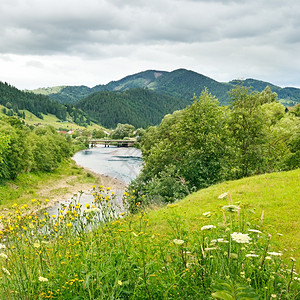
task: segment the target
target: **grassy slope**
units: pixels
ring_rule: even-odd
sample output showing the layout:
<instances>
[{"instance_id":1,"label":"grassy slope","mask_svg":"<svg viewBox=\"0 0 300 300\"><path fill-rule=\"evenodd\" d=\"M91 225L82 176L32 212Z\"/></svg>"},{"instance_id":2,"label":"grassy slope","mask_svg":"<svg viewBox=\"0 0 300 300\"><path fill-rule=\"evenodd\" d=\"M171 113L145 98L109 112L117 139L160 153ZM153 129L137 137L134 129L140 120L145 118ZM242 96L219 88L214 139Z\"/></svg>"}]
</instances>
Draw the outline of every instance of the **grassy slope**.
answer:
<instances>
[{"instance_id":1,"label":"grassy slope","mask_svg":"<svg viewBox=\"0 0 300 300\"><path fill-rule=\"evenodd\" d=\"M300 179L300 169L292 171L268 174L247 178L235 181L229 181L201 190L190 195L184 199L178 202L178 206L172 208L168 207L153 211L149 213L150 228L154 232L164 232L168 230L167 221L173 213L182 217L189 224L190 228L198 229L197 222L204 219L202 213L209 211L213 212L219 206L227 205L228 201L218 199L218 196L223 193L229 191L232 198L232 203L240 202L251 205L255 211L256 218L261 218L262 212L265 212L261 229L272 234L272 238L278 245L278 250L284 251L284 257L288 259L291 255L297 259L297 266L299 270L300 250L299 211L300 211L300 189L299 185ZM283 234L281 237L277 233Z\"/></svg>"},{"instance_id":2,"label":"grassy slope","mask_svg":"<svg viewBox=\"0 0 300 300\"><path fill-rule=\"evenodd\" d=\"M24 120L26 124L31 125L37 124L39 123L43 125L50 125L56 128L56 129L61 128L65 128L71 130L81 129L85 129L85 127L80 126L74 123L71 123L67 121L63 122L59 120L56 116L51 114L45 115L43 113L44 119L41 119L36 116L27 110L20 110L20 112L25 112L25 120ZM92 126L87 126L87 130L99 129L103 129L103 127L94 123L92 123ZM0 105L0 117L6 115L2 113L2 109L6 107Z\"/></svg>"}]
</instances>

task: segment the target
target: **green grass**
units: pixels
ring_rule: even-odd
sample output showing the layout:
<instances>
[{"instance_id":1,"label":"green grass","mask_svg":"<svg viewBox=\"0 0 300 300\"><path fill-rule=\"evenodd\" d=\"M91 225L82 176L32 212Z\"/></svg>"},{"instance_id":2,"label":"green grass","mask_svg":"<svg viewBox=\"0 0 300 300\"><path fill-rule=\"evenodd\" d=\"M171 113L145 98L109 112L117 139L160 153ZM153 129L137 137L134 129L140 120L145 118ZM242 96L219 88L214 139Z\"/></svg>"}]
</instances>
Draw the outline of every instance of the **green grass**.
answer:
<instances>
[{"instance_id":1,"label":"green grass","mask_svg":"<svg viewBox=\"0 0 300 300\"><path fill-rule=\"evenodd\" d=\"M24 109L25 115L25 122L29 125L31 125L36 126L37 124L44 125L50 125L56 128L56 129L60 128L64 128L69 130L84 129L90 130L97 129L104 129L101 126L94 123L91 124L93 125L88 125L86 128L84 127L68 121L62 121L58 119L55 115L49 114L46 115L42 114L44 119L40 119L30 112ZM20 112L23 112L23 110L20 110Z\"/></svg>"},{"instance_id":2,"label":"green grass","mask_svg":"<svg viewBox=\"0 0 300 300\"><path fill-rule=\"evenodd\" d=\"M299 192L298 186L300 170L270 174L223 183L197 192L174 204L146 212L142 210L137 214L124 217L111 204L112 193L108 189L94 188L94 202L92 207L83 207L75 200L67 206L61 206L57 216L49 216L46 212L39 215L33 212L43 207L46 200L33 200L31 207L13 205L10 213L0 217L3 228L0 234L0 264L0 299L73 299L75 294L78 299L266 299L296 299L299 295L299 280L294 272L295 262L287 256L299 256L299 236L297 230L299 223L297 219ZM234 202L240 208L231 212L222 207ZM219 194L230 191L230 197L218 199ZM238 243L235 232L241 233L242 239ZM264 219L260 218L264 210ZM101 215L105 220L99 221ZM283 234L280 238L276 232Z\"/></svg>"},{"instance_id":3,"label":"green grass","mask_svg":"<svg viewBox=\"0 0 300 300\"><path fill-rule=\"evenodd\" d=\"M0 210L9 206L15 203L22 205L23 204L30 203L31 199L39 197L39 191L42 189L52 185L55 185L57 181L62 180L68 180L69 177L72 182L72 186L78 183L90 183L91 185L95 184L96 180L94 176L87 176L87 172L82 168L76 166L74 161L70 160L67 160L51 173L40 172L28 173L24 173L18 176L15 180L0 182ZM59 189L54 189L52 193L56 194L61 194L67 191L65 189L57 188Z\"/></svg>"},{"instance_id":4,"label":"green grass","mask_svg":"<svg viewBox=\"0 0 300 300\"><path fill-rule=\"evenodd\" d=\"M229 190L233 203L239 203L248 204L254 208L256 219L260 219L264 211L263 221L261 226L266 228L272 235L272 239L276 242L281 250L286 249L284 256L286 259L290 256L297 258L297 264L300 268L300 232L299 228L300 224L299 216L300 206L300 169L291 171L274 173L256 176L234 181L228 181L199 191L190 195L178 203L177 207L171 208L174 212L189 222L193 226L197 227L197 222L202 218L202 213L209 211L215 211L217 208L226 204L228 200L220 200L217 196ZM170 208L166 207L149 213L149 218L154 231L165 231L167 227L167 217L170 212ZM283 234L280 236L276 233Z\"/></svg>"},{"instance_id":5,"label":"green grass","mask_svg":"<svg viewBox=\"0 0 300 300\"><path fill-rule=\"evenodd\" d=\"M92 122L92 125L88 125L86 128L84 127L68 121L62 121L58 119L55 115L49 114L46 115L42 114L43 115L43 119L41 119L36 116L32 113L27 110L18 110L22 113L25 112L25 123L29 125L37 126L38 125L36 124L45 126L46 125L50 125L56 128L56 129L60 128L64 128L68 130L74 130L78 129L81 130L86 129L90 131L94 130L94 129L98 130L99 129L104 129L103 127ZM3 108L4 108L8 109L4 106L0 104L0 117L5 117L6 115L2 112Z\"/></svg>"}]
</instances>

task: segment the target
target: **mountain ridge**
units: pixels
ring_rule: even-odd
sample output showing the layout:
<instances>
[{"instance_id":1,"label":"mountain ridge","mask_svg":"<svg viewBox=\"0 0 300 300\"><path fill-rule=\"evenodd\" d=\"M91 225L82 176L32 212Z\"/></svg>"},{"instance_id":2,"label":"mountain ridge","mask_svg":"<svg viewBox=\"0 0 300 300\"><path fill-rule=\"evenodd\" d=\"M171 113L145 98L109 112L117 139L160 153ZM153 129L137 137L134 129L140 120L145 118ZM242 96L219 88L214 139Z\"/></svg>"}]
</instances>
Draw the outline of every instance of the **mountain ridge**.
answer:
<instances>
[{"instance_id":1,"label":"mountain ridge","mask_svg":"<svg viewBox=\"0 0 300 300\"><path fill-rule=\"evenodd\" d=\"M269 82L249 78L242 80L235 79L228 82L219 82L209 77L191 70L182 68L171 71L148 70L126 76L120 80L112 81L107 84L100 84L90 88L84 85L78 86L62 86L32 90L33 93L41 93L46 94L52 99L62 103L74 103L96 92L107 91L122 91L134 88L141 88L153 90L159 93L182 99L189 100L195 95L199 96L202 90L206 87L219 100L220 104L227 105L229 100L228 91L232 89L236 84L242 81L245 86L254 88L251 90L261 92L266 86L270 86L272 91L277 93L279 101L287 106L292 106L300 102L300 89L293 87L280 87Z\"/></svg>"}]
</instances>

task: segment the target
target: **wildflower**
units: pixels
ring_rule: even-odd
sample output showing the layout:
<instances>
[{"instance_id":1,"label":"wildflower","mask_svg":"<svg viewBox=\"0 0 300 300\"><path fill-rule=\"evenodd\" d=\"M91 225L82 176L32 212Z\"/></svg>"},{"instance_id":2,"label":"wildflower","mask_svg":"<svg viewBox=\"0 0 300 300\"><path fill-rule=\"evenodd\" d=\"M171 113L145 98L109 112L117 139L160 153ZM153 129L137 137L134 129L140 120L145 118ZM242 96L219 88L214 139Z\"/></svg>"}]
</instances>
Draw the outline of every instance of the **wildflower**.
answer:
<instances>
[{"instance_id":1,"label":"wildflower","mask_svg":"<svg viewBox=\"0 0 300 300\"><path fill-rule=\"evenodd\" d=\"M40 246L40 242L36 242L34 244L33 242L33 246L36 248L39 248Z\"/></svg>"},{"instance_id":2,"label":"wildflower","mask_svg":"<svg viewBox=\"0 0 300 300\"><path fill-rule=\"evenodd\" d=\"M10 276L11 275L9 271L4 267L2 267L2 271L8 275Z\"/></svg>"},{"instance_id":3,"label":"wildflower","mask_svg":"<svg viewBox=\"0 0 300 300\"><path fill-rule=\"evenodd\" d=\"M274 256L280 256L283 254L280 252L267 252L269 255Z\"/></svg>"},{"instance_id":4,"label":"wildflower","mask_svg":"<svg viewBox=\"0 0 300 300\"><path fill-rule=\"evenodd\" d=\"M234 233L231 234L231 236L232 240L233 240L238 243L249 243L251 239L248 234L246 234L234 232Z\"/></svg>"},{"instance_id":5,"label":"wildflower","mask_svg":"<svg viewBox=\"0 0 300 300\"><path fill-rule=\"evenodd\" d=\"M220 194L218 197L218 199L222 199L226 197L227 197L228 193L229 192L227 192Z\"/></svg>"},{"instance_id":6,"label":"wildflower","mask_svg":"<svg viewBox=\"0 0 300 300\"><path fill-rule=\"evenodd\" d=\"M202 227L201 228L202 232L204 230L209 230L217 227L213 225L206 225Z\"/></svg>"},{"instance_id":7,"label":"wildflower","mask_svg":"<svg viewBox=\"0 0 300 300\"><path fill-rule=\"evenodd\" d=\"M44 277L41 276L37 279L41 282L48 282L48 279Z\"/></svg>"},{"instance_id":8,"label":"wildflower","mask_svg":"<svg viewBox=\"0 0 300 300\"><path fill-rule=\"evenodd\" d=\"M254 229L248 229L249 232L259 233L263 233L261 231Z\"/></svg>"},{"instance_id":9,"label":"wildflower","mask_svg":"<svg viewBox=\"0 0 300 300\"><path fill-rule=\"evenodd\" d=\"M85 213L93 213L101 211L99 208L95 207L95 208L88 209L83 212Z\"/></svg>"},{"instance_id":10,"label":"wildflower","mask_svg":"<svg viewBox=\"0 0 300 300\"><path fill-rule=\"evenodd\" d=\"M207 212L205 212L201 215L206 216L208 216L206 217L210 216L211 212L209 211Z\"/></svg>"},{"instance_id":11,"label":"wildflower","mask_svg":"<svg viewBox=\"0 0 300 300\"><path fill-rule=\"evenodd\" d=\"M176 245L180 245L184 244L184 240L178 239L174 239L173 241Z\"/></svg>"},{"instance_id":12,"label":"wildflower","mask_svg":"<svg viewBox=\"0 0 300 300\"><path fill-rule=\"evenodd\" d=\"M91 206L90 205L89 203L86 203L86 207L87 209Z\"/></svg>"},{"instance_id":13,"label":"wildflower","mask_svg":"<svg viewBox=\"0 0 300 300\"><path fill-rule=\"evenodd\" d=\"M179 205L177 204L168 204L167 207L172 208L177 207Z\"/></svg>"},{"instance_id":14,"label":"wildflower","mask_svg":"<svg viewBox=\"0 0 300 300\"><path fill-rule=\"evenodd\" d=\"M107 191L111 191L109 190L112 188L108 187L106 189Z\"/></svg>"},{"instance_id":15,"label":"wildflower","mask_svg":"<svg viewBox=\"0 0 300 300\"><path fill-rule=\"evenodd\" d=\"M245 257L259 257L259 255L253 254L246 254Z\"/></svg>"},{"instance_id":16,"label":"wildflower","mask_svg":"<svg viewBox=\"0 0 300 300\"><path fill-rule=\"evenodd\" d=\"M229 212L238 212L240 209L240 207L235 205L226 205L228 206L223 206L222 209Z\"/></svg>"},{"instance_id":17,"label":"wildflower","mask_svg":"<svg viewBox=\"0 0 300 300\"><path fill-rule=\"evenodd\" d=\"M0 249L6 249L6 246L5 245L0 243Z\"/></svg>"},{"instance_id":18,"label":"wildflower","mask_svg":"<svg viewBox=\"0 0 300 300\"><path fill-rule=\"evenodd\" d=\"M7 258L9 257L4 253L0 253L0 258L8 259Z\"/></svg>"},{"instance_id":19,"label":"wildflower","mask_svg":"<svg viewBox=\"0 0 300 300\"><path fill-rule=\"evenodd\" d=\"M121 280L118 280L118 285L122 286L121 285L123 284Z\"/></svg>"},{"instance_id":20,"label":"wildflower","mask_svg":"<svg viewBox=\"0 0 300 300\"><path fill-rule=\"evenodd\" d=\"M67 223L69 224L66 224L67 227L72 227L72 223Z\"/></svg>"}]
</instances>

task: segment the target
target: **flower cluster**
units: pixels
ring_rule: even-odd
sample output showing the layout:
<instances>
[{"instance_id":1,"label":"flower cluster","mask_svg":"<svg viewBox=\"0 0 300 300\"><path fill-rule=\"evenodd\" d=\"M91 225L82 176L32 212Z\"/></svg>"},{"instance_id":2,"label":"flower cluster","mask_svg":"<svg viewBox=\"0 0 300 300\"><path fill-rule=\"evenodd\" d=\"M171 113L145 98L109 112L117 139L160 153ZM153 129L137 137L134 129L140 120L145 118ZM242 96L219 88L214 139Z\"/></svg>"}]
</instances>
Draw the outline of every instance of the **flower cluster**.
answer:
<instances>
[{"instance_id":1,"label":"flower cluster","mask_svg":"<svg viewBox=\"0 0 300 300\"><path fill-rule=\"evenodd\" d=\"M231 236L232 240L238 243L248 243L252 240L251 239L248 234L246 234L234 232L234 233L231 234Z\"/></svg>"}]
</instances>

